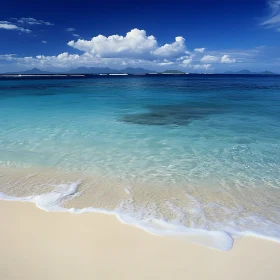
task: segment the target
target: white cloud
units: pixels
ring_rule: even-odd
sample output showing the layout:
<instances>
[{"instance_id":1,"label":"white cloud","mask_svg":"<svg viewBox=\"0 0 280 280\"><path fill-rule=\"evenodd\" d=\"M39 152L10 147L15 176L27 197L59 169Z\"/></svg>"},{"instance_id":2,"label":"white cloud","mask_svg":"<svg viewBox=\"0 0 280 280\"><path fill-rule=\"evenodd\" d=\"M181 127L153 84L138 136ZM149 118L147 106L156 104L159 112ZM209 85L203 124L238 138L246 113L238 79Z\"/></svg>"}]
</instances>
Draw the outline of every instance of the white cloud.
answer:
<instances>
[{"instance_id":1,"label":"white cloud","mask_svg":"<svg viewBox=\"0 0 280 280\"><path fill-rule=\"evenodd\" d=\"M42 43L45 44L48 42L44 40L43 39Z\"/></svg>"},{"instance_id":2,"label":"white cloud","mask_svg":"<svg viewBox=\"0 0 280 280\"><path fill-rule=\"evenodd\" d=\"M227 67L229 63L235 63L237 60L239 63L251 63L255 62L257 58L265 58L264 52L266 48L262 46L251 50L219 50L213 51L202 48L194 49L193 53L188 51L183 37L177 36L173 42L160 45L155 37L147 35L146 30L133 29L124 36L117 35L107 36L99 35L89 40L76 39L67 43L68 45L83 52L76 54L71 54L67 52L63 52L57 55L47 56L42 54L32 57L20 57L13 55L0 55L0 60L6 61L5 64L10 64L19 69L35 67L48 70L59 69L68 69L82 66L89 67L110 67L118 69L124 65L131 67L141 67L149 69L163 69L171 65L175 68L187 70L194 70L204 72L208 69L208 72L213 70L212 64L217 69L223 69ZM6 22L0 22L2 24L11 24ZM45 44L46 41L40 41Z\"/></svg>"},{"instance_id":3,"label":"white cloud","mask_svg":"<svg viewBox=\"0 0 280 280\"><path fill-rule=\"evenodd\" d=\"M3 54L1 55L0 56L0 60L5 60L10 61L14 60L14 56L15 58L16 54Z\"/></svg>"},{"instance_id":4,"label":"white cloud","mask_svg":"<svg viewBox=\"0 0 280 280\"><path fill-rule=\"evenodd\" d=\"M77 66L75 65L79 64L83 64L83 62L85 62L87 54L81 55L75 54L70 54L66 52L65 52L56 56L52 56L38 55L35 57L26 57L17 59L18 63L23 64L29 63L28 64L33 66L34 67L47 67L45 68L56 67L61 68Z\"/></svg>"},{"instance_id":5,"label":"white cloud","mask_svg":"<svg viewBox=\"0 0 280 280\"><path fill-rule=\"evenodd\" d=\"M101 35L94 37L90 40L84 40L80 39L75 42L74 40L68 42L68 45L81 51L88 52L93 54L97 57L110 58L141 58L145 59L152 60L156 58L175 58L184 54L188 53L185 44L185 39L179 36L175 38L175 42L161 46L158 46L158 43L156 39L153 35L147 36L146 31L135 28L128 32L126 36L116 35L108 36L108 37Z\"/></svg>"},{"instance_id":6,"label":"white cloud","mask_svg":"<svg viewBox=\"0 0 280 280\"><path fill-rule=\"evenodd\" d=\"M174 65L174 62L166 60L165 61L157 63L157 65L162 66Z\"/></svg>"},{"instance_id":7,"label":"white cloud","mask_svg":"<svg viewBox=\"0 0 280 280\"><path fill-rule=\"evenodd\" d=\"M169 65L173 65L178 66L177 62L166 60L168 59L158 60L151 60L128 58L104 58L96 57L94 54L86 52L80 55L76 54L70 54L65 52L56 56L52 56L38 55L35 57L10 57L10 61L14 62L17 67L22 67L26 68L35 67L43 69L48 69L59 68L63 69L68 68L74 68L80 66L90 67L94 66L99 67L111 67L118 68L124 65L132 67L143 67L152 69L155 67L161 67Z\"/></svg>"},{"instance_id":8,"label":"white cloud","mask_svg":"<svg viewBox=\"0 0 280 280\"><path fill-rule=\"evenodd\" d=\"M198 65L194 65L193 68L197 70L201 69L206 70L210 68L211 66L211 64L196 64Z\"/></svg>"},{"instance_id":9,"label":"white cloud","mask_svg":"<svg viewBox=\"0 0 280 280\"><path fill-rule=\"evenodd\" d=\"M76 54L69 54L67 51L56 56L52 56L38 55L34 57L11 57L10 60L14 62L18 67L31 68L35 67L43 69L48 69L59 68L64 69L69 68L73 68L81 66L90 67L94 66L105 67L105 66L112 67L116 66L117 68L121 65L126 65L135 66L142 65L146 62L144 60L134 59L109 58L99 58L90 53L84 53L80 55Z\"/></svg>"},{"instance_id":10,"label":"white cloud","mask_svg":"<svg viewBox=\"0 0 280 280\"><path fill-rule=\"evenodd\" d=\"M277 51L274 50L274 54L270 47L269 48L265 46L260 46L250 49L224 49L212 51L209 51L208 54L211 55L218 57L221 59L222 55L227 55L231 58L233 58L240 63L240 62L245 63L253 63L257 61L260 57L267 56L268 52L272 52L274 56L276 55Z\"/></svg>"},{"instance_id":11,"label":"white cloud","mask_svg":"<svg viewBox=\"0 0 280 280\"><path fill-rule=\"evenodd\" d=\"M80 39L76 42L72 41L69 42L68 45L79 50L92 53L99 57L140 57L141 55L151 51L155 49L157 45L157 42L154 36L147 36L145 30L134 29L127 33L125 37L118 35L114 35L107 37L100 35L94 37L89 41Z\"/></svg>"},{"instance_id":12,"label":"white cloud","mask_svg":"<svg viewBox=\"0 0 280 280\"><path fill-rule=\"evenodd\" d=\"M280 31L280 0L269 0L268 2L269 8L270 6L271 12L269 18L263 21L261 24L262 25L268 28L273 28L277 30L278 31Z\"/></svg>"},{"instance_id":13,"label":"white cloud","mask_svg":"<svg viewBox=\"0 0 280 280\"><path fill-rule=\"evenodd\" d=\"M236 59L232 58L231 59L229 55L223 55L220 62L226 64L235 63L236 61Z\"/></svg>"},{"instance_id":14,"label":"white cloud","mask_svg":"<svg viewBox=\"0 0 280 280\"><path fill-rule=\"evenodd\" d=\"M204 53L205 52L205 48L195 48L194 51L200 53Z\"/></svg>"},{"instance_id":15,"label":"white cloud","mask_svg":"<svg viewBox=\"0 0 280 280\"><path fill-rule=\"evenodd\" d=\"M12 21L14 22L4 21L0 21L0 29L12 30L16 30L22 32L29 33L33 32L29 29L25 28L26 25L31 25L29 26L38 25L44 25L48 26L55 25L51 23L46 21L40 20L38 20L34 18L29 17L27 18L12 18Z\"/></svg>"},{"instance_id":16,"label":"white cloud","mask_svg":"<svg viewBox=\"0 0 280 280\"><path fill-rule=\"evenodd\" d=\"M174 42L171 44L166 44L162 46L157 48L156 50L152 51L152 54L156 55L154 56L167 57L177 57L181 55L186 54L186 51L185 40L183 37L179 36L175 38L175 42Z\"/></svg>"},{"instance_id":17,"label":"white cloud","mask_svg":"<svg viewBox=\"0 0 280 280\"><path fill-rule=\"evenodd\" d=\"M189 66L192 62L192 58L191 57L184 59L182 62L182 66Z\"/></svg>"},{"instance_id":18,"label":"white cloud","mask_svg":"<svg viewBox=\"0 0 280 280\"><path fill-rule=\"evenodd\" d=\"M17 19L17 22L22 25L26 24L31 25L40 25L53 26L54 24L47 21L40 20L34 19L36 18L28 17L29 18L22 17L24 18Z\"/></svg>"},{"instance_id":19,"label":"white cloud","mask_svg":"<svg viewBox=\"0 0 280 280\"><path fill-rule=\"evenodd\" d=\"M75 28L67 28L66 31L68 32L72 32L76 30Z\"/></svg>"},{"instance_id":20,"label":"white cloud","mask_svg":"<svg viewBox=\"0 0 280 280\"><path fill-rule=\"evenodd\" d=\"M17 25L7 21L0 21L0 29L12 30L16 30L21 32L30 33L31 33L31 30L23 28Z\"/></svg>"},{"instance_id":21,"label":"white cloud","mask_svg":"<svg viewBox=\"0 0 280 280\"><path fill-rule=\"evenodd\" d=\"M211 55L206 55L202 57L201 60L202 63L211 63L215 62L214 63L218 61L218 57Z\"/></svg>"},{"instance_id":22,"label":"white cloud","mask_svg":"<svg viewBox=\"0 0 280 280\"><path fill-rule=\"evenodd\" d=\"M72 34L74 37L80 37L80 35L78 34L74 34L76 33Z\"/></svg>"},{"instance_id":23,"label":"white cloud","mask_svg":"<svg viewBox=\"0 0 280 280\"><path fill-rule=\"evenodd\" d=\"M201 63L207 63L205 64L211 63L215 63L219 62L224 64L235 63L236 61L236 59L232 58L227 54L223 55L220 59L218 56L210 55L205 55L200 59Z\"/></svg>"}]
</instances>

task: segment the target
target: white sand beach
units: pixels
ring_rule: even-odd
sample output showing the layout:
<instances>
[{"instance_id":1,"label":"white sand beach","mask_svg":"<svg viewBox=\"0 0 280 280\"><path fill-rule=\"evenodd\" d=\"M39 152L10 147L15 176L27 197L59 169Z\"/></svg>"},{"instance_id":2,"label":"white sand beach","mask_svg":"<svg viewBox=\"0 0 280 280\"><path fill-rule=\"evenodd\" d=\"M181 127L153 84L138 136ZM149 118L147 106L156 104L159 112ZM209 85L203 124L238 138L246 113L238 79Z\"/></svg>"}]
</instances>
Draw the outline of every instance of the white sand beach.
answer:
<instances>
[{"instance_id":1,"label":"white sand beach","mask_svg":"<svg viewBox=\"0 0 280 280\"><path fill-rule=\"evenodd\" d=\"M280 255L280 243L253 238L243 238L236 241L232 250L225 252L193 244L189 244L175 238L154 236L137 228L120 223L114 216L95 213L77 214L44 212L31 203L0 201L1 232L0 259L0 279L9 280L26 279L30 280L87 279L181 279L232 279L245 280L278 279L280 271L279 263Z\"/></svg>"}]
</instances>

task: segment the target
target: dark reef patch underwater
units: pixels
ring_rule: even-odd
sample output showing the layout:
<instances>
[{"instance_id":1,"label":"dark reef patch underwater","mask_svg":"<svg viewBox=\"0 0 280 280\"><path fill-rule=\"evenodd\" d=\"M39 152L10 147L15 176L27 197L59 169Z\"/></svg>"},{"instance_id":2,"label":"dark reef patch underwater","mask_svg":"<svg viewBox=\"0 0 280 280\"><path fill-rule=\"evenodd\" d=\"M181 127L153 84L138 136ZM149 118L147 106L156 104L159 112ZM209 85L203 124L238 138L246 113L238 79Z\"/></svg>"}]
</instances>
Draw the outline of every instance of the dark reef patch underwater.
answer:
<instances>
[{"instance_id":1,"label":"dark reef patch underwater","mask_svg":"<svg viewBox=\"0 0 280 280\"><path fill-rule=\"evenodd\" d=\"M176 105L155 105L146 107L149 111L145 113L131 114L127 114L123 116L120 120L124 122L132 123L142 125L176 125L180 126L183 125L187 125L194 120L201 119L213 114L220 114L225 112L226 108L215 104L211 104L204 102L206 103L188 103Z\"/></svg>"}]
</instances>

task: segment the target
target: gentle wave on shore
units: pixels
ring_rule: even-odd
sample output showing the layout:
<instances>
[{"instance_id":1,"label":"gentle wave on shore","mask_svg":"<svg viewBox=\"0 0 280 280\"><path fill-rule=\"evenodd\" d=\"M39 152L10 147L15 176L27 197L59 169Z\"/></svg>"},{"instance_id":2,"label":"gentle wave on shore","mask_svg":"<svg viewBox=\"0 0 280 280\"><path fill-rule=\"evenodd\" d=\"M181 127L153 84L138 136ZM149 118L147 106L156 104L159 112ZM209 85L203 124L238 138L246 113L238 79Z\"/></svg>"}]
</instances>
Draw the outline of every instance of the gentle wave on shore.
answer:
<instances>
[{"instance_id":1,"label":"gentle wave on shore","mask_svg":"<svg viewBox=\"0 0 280 280\"><path fill-rule=\"evenodd\" d=\"M1 168L0 179L1 190L5 192L0 193L0 199L18 201L32 202L45 211L81 213L92 212L98 212L115 215L123 222L136 226L150 233L162 236L176 236L184 239L189 242L195 242L222 250L228 250L233 246L233 238L245 236L255 236L280 242L280 221L277 217L277 213L268 208L264 211L258 209L256 202L264 199L263 192L254 192L254 201L249 199L251 194L247 193L243 199L224 192L219 192L201 188L199 192L193 188L171 187L157 187L137 184L133 185L123 181L99 176L93 177L87 174L77 173L64 173L52 170L9 168ZM271 193L271 197L265 197L276 205L279 200L279 192Z\"/></svg>"}]
</instances>

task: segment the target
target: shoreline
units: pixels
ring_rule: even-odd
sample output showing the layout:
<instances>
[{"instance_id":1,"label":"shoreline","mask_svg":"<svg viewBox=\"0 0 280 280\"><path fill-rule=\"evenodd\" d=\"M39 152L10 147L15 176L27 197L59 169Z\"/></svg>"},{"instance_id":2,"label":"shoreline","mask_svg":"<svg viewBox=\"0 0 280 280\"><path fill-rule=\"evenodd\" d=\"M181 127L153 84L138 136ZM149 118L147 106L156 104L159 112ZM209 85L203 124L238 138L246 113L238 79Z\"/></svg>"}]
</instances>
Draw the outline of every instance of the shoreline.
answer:
<instances>
[{"instance_id":1,"label":"shoreline","mask_svg":"<svg viewBox=\"0 0 280 280\"><path fill-rule=\"evenodd\" d=\"M122 224L114 216L98 213L85 213L81 215L60 212L54 213L41 210L31 203L0 201L1 231L1 239L0 252L1 256L0 273L0 278L5 280L25 278L30 280L35 279L141 279L181 279L185 278L198 279L276 279L280 271L278 260L280 256L280 243L254 238L246 237L236 241L232 250L225 252L193 244L188 244L177 238L167 237L161 237L149 234L133 226Z\"/></svg>"},{"instance_id":2,"label":"shoreline","mask_svg":"<svg viewBox=\"0 0 280 280\"><path fill-rule=\"evenodd\" d=\"M180 188L154 188L150 186L135 186L127 189L123 182L104 177L88 177L84 174L76 173L62 173L58 170L19 168L1 168L0 173L0 200L6 200L20 202L30 202L35 203L37 207L48 212L69 212L79 214L88 213L101 213L116 217L120 222L130 225L157 236L166 236L181 239L188 243L193 243L220 250L226 251L231 249L235 240L244 237L253 237L280 243L279 233L280 225L266 221L253 216L251 222L255 222L255 228L261 228L259 232L252 229L245 223L244 229L238 232L238 221L234 218L238 213L226 212L225 213L229 219L227 224L223 224L217 211L230 210L217 203L212 209L213 201L218 200L231 204L230 198L219 192L208 189L201 189L195 194L186 193ZM201 226L195 222L213 217L219 225L217 227L214 222L212 227L208 227L206 223ZM184 212L180 212L181 209L175 207L186 207ZM152 207L156 201L156 207L166 207L159 209ZM244 218L240 217L240 222L247 222ZM201 208L209 203L210 208ZM190 223L184 223L184 219L189 219ZM136 203L142 203L142 208ZM161 213L155 211L163 209Z\"/></svg>"}]
</instances>

